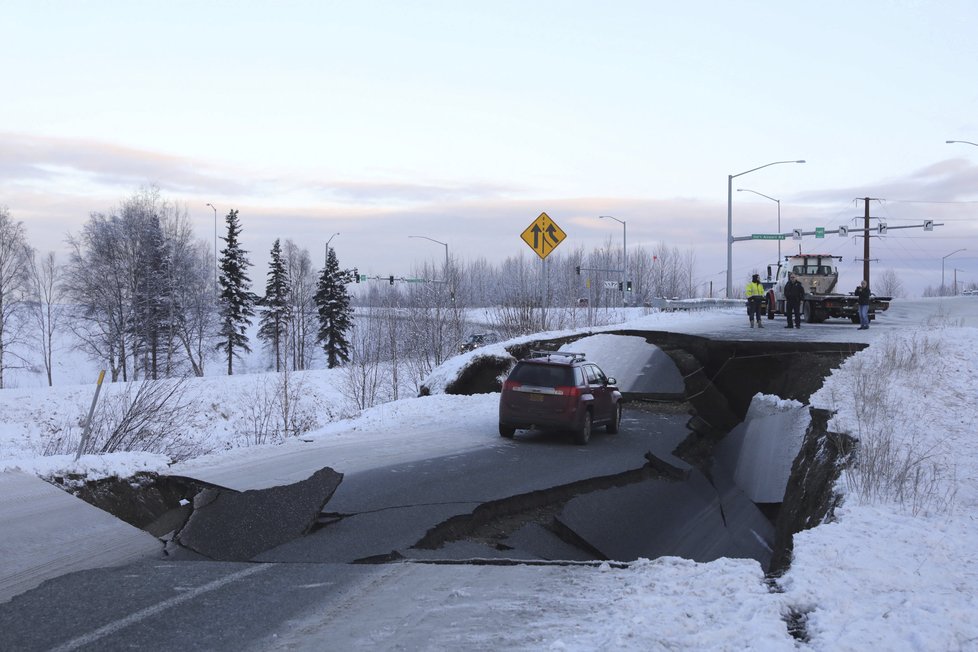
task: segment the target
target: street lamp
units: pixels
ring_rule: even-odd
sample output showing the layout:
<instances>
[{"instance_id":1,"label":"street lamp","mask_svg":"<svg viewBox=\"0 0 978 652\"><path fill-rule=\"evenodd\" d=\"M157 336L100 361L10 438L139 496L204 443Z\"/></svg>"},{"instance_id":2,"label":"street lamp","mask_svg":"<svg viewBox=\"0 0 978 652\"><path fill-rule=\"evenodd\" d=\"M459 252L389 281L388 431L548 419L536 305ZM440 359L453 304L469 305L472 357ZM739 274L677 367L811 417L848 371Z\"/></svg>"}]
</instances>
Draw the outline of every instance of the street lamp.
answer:
<instances>
[{"instance_id":1,"label":"street lamp","mask_svg":"<svg viewBox=\"0 0 978 652\"><path fill-rule=\"evenodd\" d=\"M215 276L215 287L217 287L218 279L218 267L217 244L217 213L216 208L210 202L205 205L212 208L214 212L214 240Z\"/></svg>"},{"instance_id":2,"label":"street lamp","mask_svg":"<svg viewBox=\"0 0 978 652\"><path fill-rule=\"evenodd\" d=\"M339 232L335 233L327 240L325 248L325 253L326 259L325 257L324 268L328 263L328 256L329 248L331 240L339 234Z\"/></svg>"},{"instance_id":3,"label":"street lamp","mask_svg":"<svg viewBox=\"0 0 978 652\"><path fill-rule=\"evenodd\" d=\"M621 283L622 281L622 297L623 305L627 305L627 301L625 300L625 296L627 281L627 227L625 221L609 215L599 215L599 219L608 218L620 223L623 228L623 245L622 276Z\"/></svg>"},{"instance_id":4,"label":"street lamp","mask_svg":"<svg viewBox=\"0 0 978 652\"><path fill-rule=\"evenodd\" d=\"M444 246L445 250L445 271L447 276L449 261L448 244L434 239L426 236L410 235L409 238L414 238L425 239Z\"/></svg>"},{"instance_id":5,"label":"street lamp","mask_svg":"<svg viewBox=\"0 0 978 652\"><path fill-rule=\"evenodd\" d=\"M978 143L973 142L969 141L959 140L946 140L946 144L958 143L967 144L975 146L978 146Z\"/></svg>"},{"instance_id":6,"label":"street lamp","mask_svg":"<svg viewBox=\"0 0 978 652\"><path fill-rule=\"evenodd\" d=\"M445 277L445 282L449 283L449 257L448 244L444 242L426 236L410 235L409 238L416 238L428 240L435 243L440 244L445 247L445 269L444 273ZM451 301L454 305L455 299L455 292L453 287L449 287Z\"/></svg>"},{"instance_id":7,"label":"street lamp","mask_svg":"<svg viewBox=\"0 0 978 652\"><path fill-rule=\"evenodd\" d=\"M728 175L728 199L727 222L727 263L726 286L726 296L729 300L732 294L732 246L733 242L732 227L732 180L737 177L774 165L790 163L805 163L805 160L786 160L773 162L736 174Z\"/></svg>"},{"instance_id":8,"label":"street lamp","mask_svg":"<svg viewBox=\"0 0 978 652\"><path fill-rule=\"evenodd\" d=\"M750 189L740 188L739 187L738 192L746 191L764 197L777 203L777 229L779 236L781 233L781 215L780 200ZM777 261L781 262L781 240L779 237L778 242L778 254Z\"/></svg>"},{"instance_id":9,"label":"street lamp","mask_svg":"<svg viewBox=\"0 0 978 652\"><path fill-rule=\"evenodd\" d=\"M966 248L961 248L950 253L942 257L942 275L941 292L941 296L944 296L945 292L945 260L949 257L955 254L966 250Z\"/></svg>"}]
</instances>

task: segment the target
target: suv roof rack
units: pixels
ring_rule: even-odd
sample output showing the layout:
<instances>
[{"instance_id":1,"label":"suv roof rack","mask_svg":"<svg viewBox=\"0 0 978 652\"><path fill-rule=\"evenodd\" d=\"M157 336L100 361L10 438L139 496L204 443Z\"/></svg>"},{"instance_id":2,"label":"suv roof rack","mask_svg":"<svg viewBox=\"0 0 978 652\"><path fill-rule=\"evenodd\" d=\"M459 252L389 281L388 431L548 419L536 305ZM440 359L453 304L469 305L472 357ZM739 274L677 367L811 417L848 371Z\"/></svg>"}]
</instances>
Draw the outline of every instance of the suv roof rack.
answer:
<instances>
[{"instance_id":1,"label":"suv roof rack","mask_svg":"<svg viewBox=\"0 0 978 652\"><path fill-rule=\"evenodd\" d=\"M568 362L582 361L585 360L585 354L578 352L548 351L538 350L530 350L530 357L535 358L545 357L549 360L553 356L561 356L569 358Z\"/></svg>"}]
</instances>

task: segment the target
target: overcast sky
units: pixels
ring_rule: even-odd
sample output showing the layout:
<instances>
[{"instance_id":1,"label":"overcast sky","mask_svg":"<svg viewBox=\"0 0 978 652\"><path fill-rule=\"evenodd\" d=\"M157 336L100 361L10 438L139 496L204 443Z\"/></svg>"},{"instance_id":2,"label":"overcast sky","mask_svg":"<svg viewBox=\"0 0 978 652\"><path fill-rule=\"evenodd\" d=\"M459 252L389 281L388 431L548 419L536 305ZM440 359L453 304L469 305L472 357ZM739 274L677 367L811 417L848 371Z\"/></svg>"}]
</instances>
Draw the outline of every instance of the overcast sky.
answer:
<instances>
[{"instance_id":1,"label":"overcast sky","mask_svg":"<svg viewBox=\"0 0 978 652\"><path fill-rule=\"evenodd\" d=\"M254 263L253 280L263 286L267 253L276 237L292 239L319 255L331 235L341 263L370 274L408 274L416 263L443 261L444 247L409 235L421 235L446 242L453 257L498 259L521 254L538 258L518 236L544 210L568 235L555 254L621 242L622 225L596 217L609 214L627 222L628 248L664 243L697 252L697 282L725 284L727 177L774 161L804 159L807 163L776 165L733 179L733 235L777 232L777 203L738 188L746 188L781 200L781 230L839 227L864 213L856 197L875 197L870 213L894 226L936 219L946 225L930 233L905 228L873 242L874 265L899 271L912 291L940 285L943 256L965 247L945 260L946 280L978 281L978 146L944 143L949 139L978 142L978 5L969 0L779 2L369 1L171 2L6 0L0 12L5 31L0 47L0 203L26 224L31 243L40 250L64 250L64 235L77 232L91 211L108 212L142 186L157 184L166 197L186 204L202 238L213 243L214 215L237 207ZM735 243L734 283L777 258L776 242ZM802 248L844 255L853 285L861 274L862 241L829 236L824 241L806 237Z\"/></svg>"}]
</instances>

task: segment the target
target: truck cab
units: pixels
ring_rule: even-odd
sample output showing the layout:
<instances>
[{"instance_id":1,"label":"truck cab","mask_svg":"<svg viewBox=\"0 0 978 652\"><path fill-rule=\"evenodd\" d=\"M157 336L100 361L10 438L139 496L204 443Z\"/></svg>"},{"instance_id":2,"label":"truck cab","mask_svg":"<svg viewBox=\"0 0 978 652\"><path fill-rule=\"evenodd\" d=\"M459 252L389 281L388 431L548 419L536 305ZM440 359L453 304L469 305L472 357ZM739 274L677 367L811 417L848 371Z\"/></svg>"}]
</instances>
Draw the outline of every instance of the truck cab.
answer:
<instances>
[{"instance_id":1,"label":"truck cab","mask_svg":"<svg viewBox=\"0 0 978 652\"><path fill-rule=\"evenodd\" d=\"M838 270L836 262L840 257L829 254L798 254L786 256L783 263L779 263L773 287L775 300L784 301L783 289L788 280L789 273L793 273L805 288L806 294L819 295L825 295L831 293L837 285L838 279Z\"/></svg>"}]
</instances>

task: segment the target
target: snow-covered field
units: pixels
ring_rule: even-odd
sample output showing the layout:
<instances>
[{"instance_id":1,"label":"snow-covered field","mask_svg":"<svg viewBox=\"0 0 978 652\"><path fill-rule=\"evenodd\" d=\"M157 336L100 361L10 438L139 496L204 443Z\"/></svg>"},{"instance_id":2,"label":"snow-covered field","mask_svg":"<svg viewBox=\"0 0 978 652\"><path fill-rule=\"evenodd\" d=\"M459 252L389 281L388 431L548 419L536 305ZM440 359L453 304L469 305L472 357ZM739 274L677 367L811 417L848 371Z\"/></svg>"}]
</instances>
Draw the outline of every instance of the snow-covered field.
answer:
<instances>
[{"instance_id":1,"label":"snow-covered field","mask_svg":"<svg viewBox=\"0 0 978 652\"><path fill-rule=\"evenodd\" d=\"M331 640L344 649L437 649L648 650L673 649L978 650L978 452L974 445L978 389L976 370L978 330L954 315L954 304L934 299L893 317L899 328L873 328L864 335L844 325L837 332L872 344L832 373L810 404L836 411L829 428L854 435L873 447L875 467L845 475L837 487L846 497L834 521L795 536L793 565L783 577L768 582L756 561L722 559L705 565L671 557L634 563L629 566L489 567L394 565L379 571L384 576L344 603L344 618L329 625ZM322 445L385 447L415 455L465 449L492 437L494 397L431 396L379 406L352 418L339 390L340 372L307 372L303 382L322 421L307 437ZM41 475L71 467L70 455L44 458L47 436L84 416L94 386L0 391L0 471L16 468ZM242 447L241 419L258 375L196 380L192 392L202 409L188 417L188 430L208 456L183 462L185 468L204 467L221 459L253 460L295 443ZM637 318L629 327L680 331L709 324L743 329L743 311L719 310L706 315L660 314ZM161 455L118 454L98 459L83 457L81 471L126 473L135 468L165 470L168 460ZM314 649L328 624L311 620L277 640L280 649ZM433 385L444 384L464 360L458 357L436 372ZM804 643L789 636L785 620L800 621L808 638ZM473 428L439 429L440 419L474 423ZM424 428L443 434L428 441L416 438L424 414Z\"/></svg>"}]
</instances>

